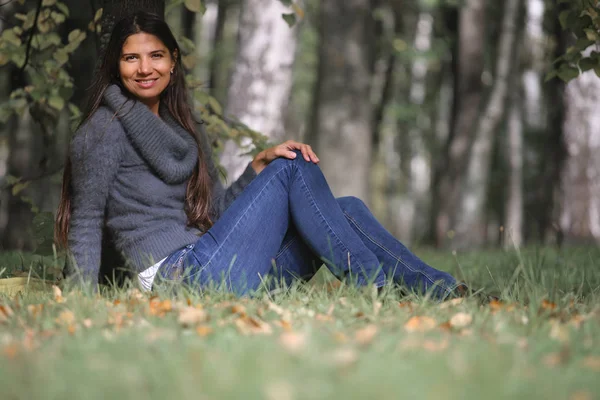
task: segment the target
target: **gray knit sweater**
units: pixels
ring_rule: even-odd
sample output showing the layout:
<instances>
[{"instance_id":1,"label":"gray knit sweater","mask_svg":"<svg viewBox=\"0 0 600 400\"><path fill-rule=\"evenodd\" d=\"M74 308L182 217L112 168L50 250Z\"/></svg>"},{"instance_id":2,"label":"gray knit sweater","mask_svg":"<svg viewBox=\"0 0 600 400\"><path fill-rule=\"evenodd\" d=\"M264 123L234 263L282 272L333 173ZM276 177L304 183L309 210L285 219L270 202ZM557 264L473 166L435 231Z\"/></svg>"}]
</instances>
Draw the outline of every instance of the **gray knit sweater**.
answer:
<instances>
[{"instance_id":1,"label":"gray knit sweater","mask_svg":"<svg viewBox=\"0 0 600 400\"><path fill-rule=\"evenodd\" d=\"M140 272L176 250L197 240L201 232L187 226L187 218L184 209L184 201L187 183L197 163L198 154L195 140L170 115L165 106L159 108L160 119L143 104L125 97L118 86L112 85L105 92L103 104L76 133L71 143L70 153L72 166L72 212L68 238L70 251L77 267L86 279L95 285L98 280L102 242L102 234L104 223L110 232L117 250L121 252L135 272ZM246 186L256 175L250 164L238 180L225 190L220 182L217 169L212 161L211 150L205 133L198 129L209 174L213 182L213 218L217 219Z\"/></svg>"}]
</instances>

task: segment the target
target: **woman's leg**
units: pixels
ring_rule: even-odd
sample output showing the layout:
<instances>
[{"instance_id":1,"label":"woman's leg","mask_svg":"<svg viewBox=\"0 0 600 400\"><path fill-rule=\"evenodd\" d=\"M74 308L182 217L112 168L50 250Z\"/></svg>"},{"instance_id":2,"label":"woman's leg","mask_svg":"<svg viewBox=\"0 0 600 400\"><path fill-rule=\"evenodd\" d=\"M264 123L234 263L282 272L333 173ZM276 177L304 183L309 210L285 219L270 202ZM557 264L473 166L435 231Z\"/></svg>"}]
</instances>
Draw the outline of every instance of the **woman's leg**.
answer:
<instances>
[{"instance_id":1,"label":"woman's leg","mask_svg":"<svg viewBox=\"0 0 600 400\"><path fill-rule=\"evenodd\" d=\"M435 297L441 298L445 297L455 288L457 283L454 277L447 273L433 268L420 259L408 249L379 223L364 203L356 197L343 197L337 199L349 223L365 244L378 258L386 275L393 278L396 283L404 283L409 289L422 293L430 290Z\"/></svg>"},{"instance_id":2,"label":"woman's leg","mask_svg":"<svg viewBox=\"0 0 600 400\"><path fill-rule=\"evenodd\" d=\"M317 254L338 278L351 281L358 285L373 283L377 286L385 285L385 278L375 254L367 248L348 222L327 184L318 165L306 162L298 151L294 161L280 158L273 161L251 182L214 225L196 243L192 251L187 254L185 264L194 266L186 280L201 286L224 282L228 288L238 294L243 294L258 288L263 280L271 271L275 257L278 253L290 224L293 223L303 241Z\"/></svg>"},{"instance_id":3,"label":"woman's leg","mask_svg":"<svg viewBox=\"0 0 600 400\"><path fill-rule=\"evenodd\" d=\"M380 224L361 200L355 197L340 197L337 201L350 224L366 245L377 257L385 274L393 279L394 283L403 284L410 290L421 293L431 290L434 297L443 298L456 286L456 281L450 274L436 269L426 264L394 237ZM284 242L275 259L276 265L272 272L278 282L284 282L289 285L296 279L309 280L322 264L319 258L299 236L292 224L286 234Z\"/></svg>"}]
</instances>

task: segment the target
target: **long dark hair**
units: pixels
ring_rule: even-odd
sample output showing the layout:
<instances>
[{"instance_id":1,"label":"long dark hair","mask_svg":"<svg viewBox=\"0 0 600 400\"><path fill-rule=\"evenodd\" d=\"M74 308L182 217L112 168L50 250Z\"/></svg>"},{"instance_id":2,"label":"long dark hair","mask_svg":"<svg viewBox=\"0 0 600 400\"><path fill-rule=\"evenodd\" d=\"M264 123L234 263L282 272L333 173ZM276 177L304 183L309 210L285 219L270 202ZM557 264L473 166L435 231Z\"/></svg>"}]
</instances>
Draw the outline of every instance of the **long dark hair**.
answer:
<instances>
[{"instance_id":1,"label":"long dark hair","mask_svg":"<svg viewBox=\"0 0 600 400\"><path fill-rule=\"evenodd\" d=\"M159 16L146 12L136 12L125 17L115 24L107 46L103 54L100 66L92 82L87 100L83 108L83 116L80 126L88 120L100 106L105 90L112 84L117 84L122 87L119 76L119 61L121 57L122 48L127 38L136 33L146 33L154 35L164 43L175 61L175 67L169 84L161 95L161 100L175 120L194 137L198 146L198 163L187 185L185 204L185 209L188 219L188 225L207 230L212 224L210 217L211 181L204 159L211 154L203 154L189 102L183 67L181 60L181 52L177 42L167 24ZM57 212L54 233L54 239L56 244L63 248L68 248L68 235L71 213L71 161L67 158L63 175L61 198Z\"/></svg>"}]
</instances>

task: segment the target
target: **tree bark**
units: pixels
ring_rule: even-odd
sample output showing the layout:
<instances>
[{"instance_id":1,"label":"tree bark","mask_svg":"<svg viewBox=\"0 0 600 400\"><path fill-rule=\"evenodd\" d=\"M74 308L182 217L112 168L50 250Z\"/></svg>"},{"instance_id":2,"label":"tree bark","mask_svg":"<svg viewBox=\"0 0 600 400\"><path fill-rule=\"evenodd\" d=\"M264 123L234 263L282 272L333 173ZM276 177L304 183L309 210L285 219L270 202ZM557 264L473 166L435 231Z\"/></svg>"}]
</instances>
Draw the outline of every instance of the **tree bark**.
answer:
<instances>
[{"instance_id":1,"label":"tree bark","mask_svg":"<svg viewBox=\"0 0 600 400\"><path fill-rule=\"evenodd\" d=\"M225 114L239 120L250 128L267 136L273 142L279 142L285 137L284 120L291 91L293 66L297 41L297 25L290 28L282 18L282 14L291 11L279 1L265 0L244 0L240 15L237 56L229 88ZM232 140L225 144L221 159L221 163L226 170L230 181L237 179L251 159L251 156L241 156L248 150L239 148ZM242 146L251 144L247 140Z\"/></svg>"},{"instance_id":2,"label":"tree bark","mask_svg":"<svg viewBox=\"0 0 600 400\"><path fill-rule=\"evenodd\" d=\"M459 10L457 59L454 75L454 101L452 117L452 125L448 138L446 149L442 155L437 174L440 178L434 180L435 211L438 213L435 217L435 229L436 243L439 247L444 244L453 224L452 218L458 204L462 179L466 166L466 162L475 130L475 123L479 114L484 88L481 77L484 69L485 21L485 0L465 0L463 7Z\"/></svg>"},{"instance_id":3,"label":"tree bark","mask_svg":"<svg viewBox=\"0 0 600 400\"><path fill-rule=\"evenodd\" d=\"M518 82L515 88L513 85L509 110L508 123L508 136L507 145L509 172L508 194L506 205L506 219L504 223L504 244L507 249L513 246L521 246L523 242L523 154L524 150L523 145L523 107L522 94Z\"/></svg>"},{"instance_id":4,"label":"tree bark","mask_svg":"<svg viewBox=\"0 0 600 400\"><path fill-rule=\"evenodd\" d=\"M335 195L339 196L352 195L357 196L368 202L368 184L371 161L372 109L369 95L371 85L370 64L373 39L372 19L369 0L333 0L321 3L319 62L311 132L316 136L316 148L321 160L321 167Z\"/></svg>"},{"instance_id":5,"label":"tree bark","mask_svg":"<svg viewBox=\"0 0 600 400\"><path fill-rule=\"evenodd\" d=\"M483 113L477 122L475 138L469 159L465 182L461 189L462 193L456 220L456 235L455 246L462 247L484 244L482 239L486 237L485 208L486 194L489 182L491 154L494 141L494 135L504 113L510 75L513 68L517 34L517 25L518 13L521 7L521 0L505 0L504 13L496 65L496 75L489 100Z\"/></svg>"},{"instance_id":6,"label":"tree bark","mask_svg":"<svg viewBox=\"0 0 600 400\"><path fill-rule=\"evenodd\" d=\"M578 243L595 242L600 245L600 156L600 132L598 128L600 124L600 81L592 71L587 71L575 80L568 83L566 87L566 104L564 128L567 156L562 173L561 192L561 207L560 226L566 241Z\"/></svg>"}]
</instances>

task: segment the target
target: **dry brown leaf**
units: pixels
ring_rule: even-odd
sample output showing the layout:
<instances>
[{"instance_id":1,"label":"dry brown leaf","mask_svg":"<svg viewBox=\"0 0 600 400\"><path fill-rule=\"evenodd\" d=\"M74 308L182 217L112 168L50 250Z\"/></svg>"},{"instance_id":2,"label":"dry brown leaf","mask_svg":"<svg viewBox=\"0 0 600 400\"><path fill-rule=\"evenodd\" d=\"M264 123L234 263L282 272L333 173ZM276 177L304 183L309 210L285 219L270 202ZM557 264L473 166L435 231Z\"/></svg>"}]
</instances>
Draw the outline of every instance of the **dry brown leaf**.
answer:
<instances>
[{"instance_id":1,"label":"dry brown leaf","mask_svg":"<svg viewBox=\"0 0 600 400\"><path fill-rule=\"evenodd\" d=\"M196 328L196 330L197 334L202 337L203 337L207 336L213 332L213 329L210 327L205 325L201 325Z\"/></svg>"},{"instance_id":2,"label":"dry brown leaf","mask_svg":"<svg viewBox=\"0 0 600 400\"><path fill-rule=\"evenodd\" d=\"M502 301L496 300L494 299L493 301L492 299L488 305L490 309L495 312L496 311L500 310L504 307L504 303L500 302Z\"/></svg>"},{"instance_id":3,"label":"dry brown leaf","mask_svg":"<svg viewBox=\"0 0 600 400\"><path fill-rule=\"evenodd\" d=\"M378 329L376 325L371 324L359 330L355 334L355 341L359 344L364 346L370 344L378 333Z\"/></svg>"},{"instance_id":4,"label":"dry brown leaf","mask_svg":"<svg viewBox=\"0 0 600 400\"><path fill-rule=\"evenodd\" d=\"M82 323L84 327L89 329L90 328L93 326L92 320L89 318L85 318Z\"/></svg>"},{"instance_id":5,"label":"dry brown leaf","mask_svg":"<svg viewBox=\"0 0 600 400\"><path fill-rule=\"evenodd\" d=\"M157 298L152 298L149 303L149 310L151 315L162 317L168 312L173 310L172 302L168 299L161 301Z\"/></svg>"},{"instance_id":6,"label":"dry brown leaf","mask_svg":"<svg viewBox=\"0 0 600 400\"><path fill-rule=\"evenodd\" d=\"M267 323L256 318L247 316L239 317L235 322L236 326L240 332L245 335L250 334L272 334L272 327Z\"/></svg>"},{"instance_id":7,"label":"dry brown leaf","mask_svg":"<svg viewBox=\"0 0 600 400\"><path fill-rule=\"evenodd\" d=\"M75 316L73 312L69 310L65 310L61 311L56 319L56 322L60 325L69 326L75 323Z\"/></svg>"},{"instance_id":8,"label":"dry brown leaf","mask_svg":"<svg viewBox=\"0 0 600 400\"><path fill-rule=\"evenodd\" d=\"M583 361L584 368L585 367L591 369L597 372L600 372L600 356L587 356Z\"/></svg>"},{"instance_id":9,"label":"dry brown leaf","mask_svg":"<svg viewBox=\"0 0 600 400\"><path fill-rule=\"evenodd\" d=\"M542 361L545 365L552 367L559 365L562 361L561 355L558 353L552 353L545 356Z\"/></svg>"},{"instance_id":10,"label":"dry brown leaf","mask_svg":"<svg viewBox=\"0 0 600 400\"><path fill-rule=\"evenodd\" d=\"M461 304L464 302L464 298L456 298L442 302L439 306L440 309L447 309Z\"/></svg>"},{"instance_id":11,"label":"dry brown leaf","mask_svg":"<svg viewBox=\"0 0 600 400\"><path fill-rule=\"evenodd\" d=\"M244 316L246 316L246 307L240 304L234 304L231 308L231 313L233 314L237 314L243 317Z\"/></svg>"},{"instance_id":12,"label":"dry brown leaf","mask_svg":"<svg viewBox=\"0 0 600 400\"><path fill-rule=\"evenodd\" d=\"M5 322L7 322L14 314L10 306L6 305L0 305L0 323Z\"/></svg>"},{"instance_id":13,"label":"dry brown leaf","mask_svg":"<svg viewBox=\"0 0 600 400\"><path fill-rule=\"evenodd\" d=\"M178 319L179 324L185 327L190 327L195 326L202 322L206 321L208 317L207 313L204 310L189 306L187 306L179 310L179 314Z\"/></svg>"},{"instance_id":14,"label":"dry brown leaf","mask_svg":"<svg viewBox=\"0 0 600 400\"><path fill-rule=\"evenodd\" d=\"M564 343L569 341L569 330L566 325L562 324L557 320L552 320L551 322L552 326L550 332L550 336L551 338Z\"/></svg>"},{"instance_id":15,"label":"dry brown leaf","mask_svg":"<svg viewBox=\"0 0 600 400\"><path fill-rule=\"evenodd\" d=\"M380 301L375 301L373 304L373 312L375 316L379 315L380 310L381 312L382 306L382 302Z\"/></svg>"},{"instance_id":16,"label":"dry brown leaf","mask_svg":"<svg viewBox=\"0 0 600 400\"><path fill-rule=\"evenodd\" d=\"M549 300L545 299L544 299L541 304L540 307L542 310L552 310L556 309L557 306L556 303L550 302Z\"/></svg>"},{"instance_id":17,"label":"dry brown leaf","mask_svg":"<svg viewBox=\"0 0 600 400\"><path fill-rule=\"evenodd\" d=\"M425 316L413 316L408 320L404 326L406 331L411 332L425 332L431 330L435 328L437 324L434 318Z\"/></svg>"},{"instance_id":18,"label":"dry brown leaf","mask_svg":"<svg viewBox=\"0 0 600 400\"><path fill-rule=\"evenodd\" d=\"M35 317L34 318L38 316L42 313L44 306L44 304L31 304L27 306L27 309L31 316Z\"/></svg>"},{"instance_id":19,"label":"dry brown leaf","mask_svg":"<svg viewBox=\"0 0 600 400\"><path fill-rule=\"evenodd\" d=\"M301 334L296 332L285 332L280 336L279 341L282 346L287 350L292 353L296 354L301 352L306 346L307 339L305 334Z\"/></svg>"},{"instance_id":20,"label":"dry brown leaf","mask_svg":"<svg viewBox=\"0 0 600 400\"><path fill-rule=\"evenodd\" d=\"M414 304L411 302L399 302L398 306L400 307L398 308L405 309L405 308L410 312L412 312L414 308Z\"/></svg>"},{"instance_id":21,"label":"dry brown leaf","mask_svg":"<svg viewBox=\"0 0 600 400\"><path fill-rule=\"evenodd\" d=\"M278 320L280 321L275 321L274 324L282 328L283 330L288 332L291 331L292 327L291 323L289 321L285 320Z\"/></svg>"},{"instance_id":22,"label":"dry brown leaf","mask_svg":"<svg viewBox=\"0 0 600 400\"><path fill-rule=\"evenodd\" d=\"M471 314L469 314L462 312L460 312L452 316L449 322L451 326L457 329L461 329L466 327L470 325L472 322L473 318Z\"/></svg>"},{"instance_id":23,"label":"dry brown leaf","mask_svg":"<svg viewBox=\"0 0 600 400\"><path fill-rule=\"evenodd\" d=\"M443 323L442 323L438 326L442 331L446 331L447 332L452 330L452 326L450 322L451 321L447 321Z\"/></svg>"},{"instance_id":24,"label":"dry brown leaf","mask_svg":"<svg viewBox=\"0 0 600 400\"><path fill-rule=\"evenodd\" d=\"M14 359L17 355L19 352L19 347L17 343L13 342L9 344L3 347L3 355L10 359Z\"/></svg>"},{"instance_id":25,"label":"dry brown leaf","mask_svg":"<svg viewBox=\"0 0 600 400\"><path fill-rule=\"evenodd\" d=\"M65 301L64 297L62 295L62 291L58 286L54 285L52 285L53 297L55 302L60 303L64 303Z\"/></svg>"}]
</instances>

